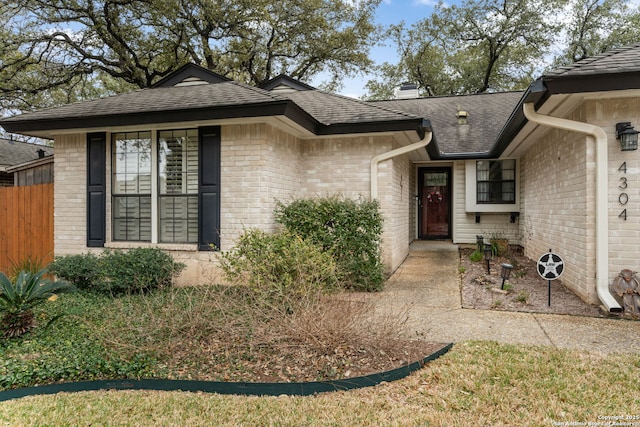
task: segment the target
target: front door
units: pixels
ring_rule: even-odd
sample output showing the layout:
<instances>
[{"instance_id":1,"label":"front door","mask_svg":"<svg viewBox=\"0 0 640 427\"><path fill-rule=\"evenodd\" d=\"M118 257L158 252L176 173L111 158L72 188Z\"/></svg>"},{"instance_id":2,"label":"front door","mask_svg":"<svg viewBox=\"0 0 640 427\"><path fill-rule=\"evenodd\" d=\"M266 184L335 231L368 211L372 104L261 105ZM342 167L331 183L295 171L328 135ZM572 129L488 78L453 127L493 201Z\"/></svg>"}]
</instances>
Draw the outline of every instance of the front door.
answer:
<instances>
[{"instance_id":1,"label":"front door","mask_svg":"<svg viewBox=\"0 0 640 427\"><path fill-rule=\"evenodd\" d=\"M446 168L426 167L418 169L419 177L419 202L418 212L419 238L424 239L446 239L450 238L451 234L450 208L451 204L451 188L450 184L451 168Z\"/></svg>"}]
</instances>

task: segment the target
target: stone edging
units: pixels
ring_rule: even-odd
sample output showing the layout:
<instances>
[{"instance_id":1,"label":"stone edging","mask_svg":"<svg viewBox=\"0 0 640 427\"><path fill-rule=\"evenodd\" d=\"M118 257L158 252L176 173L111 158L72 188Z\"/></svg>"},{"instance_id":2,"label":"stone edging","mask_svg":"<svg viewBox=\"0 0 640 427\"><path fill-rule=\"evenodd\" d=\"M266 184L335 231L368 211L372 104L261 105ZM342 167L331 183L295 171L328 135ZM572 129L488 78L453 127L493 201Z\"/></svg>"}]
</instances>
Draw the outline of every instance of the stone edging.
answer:
<instances>
[{"instance_id":1,"label":"stone edging","mask_svg":"<svg viewBox=\"0 0 640 427\"><path fill-rule=\"evenodd\" d=\"M408 365L388 371L355 378L326 381L290 383L215 382L205 381L154 379L130 380L105 380L55 384L16 389L0 392L0 402L35 395L53 394L61 392L69 392L111 390L147 390L200 392L260 396L276 396L281 395L304 396L325 392L341 391L378 385L383 382L396 381L423 367L428 362L434 360L448 352L454 344L447 345L421 360Z\"/></svg>"}]
</instances>

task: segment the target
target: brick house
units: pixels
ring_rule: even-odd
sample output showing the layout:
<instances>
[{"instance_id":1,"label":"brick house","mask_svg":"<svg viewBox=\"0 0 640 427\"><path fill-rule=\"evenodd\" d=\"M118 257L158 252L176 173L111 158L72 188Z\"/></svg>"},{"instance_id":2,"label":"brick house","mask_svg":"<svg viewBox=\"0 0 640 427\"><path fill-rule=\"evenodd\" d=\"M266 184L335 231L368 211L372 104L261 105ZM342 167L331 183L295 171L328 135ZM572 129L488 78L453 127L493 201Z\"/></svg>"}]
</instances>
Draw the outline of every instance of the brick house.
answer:
<instances>
[{"instance_id":1,"label":"brick house","mask_svg":"<svg viewBox=\"0 0 640 427\"><path fill-rule=\"evenodd\" d=\"M640 126L640 47L637 43L543 75L525 91L414 99L415 87L405 87L396 101L364 102L320 91L282 75L260 88L245 86L190 64L148 89L6 118L0 122L7 131L55 139L55 255L144 246L160 246L188 265L180 280L185 283L210 282L216 273L211 248L229 249L245 227L275 230L273 211L276 201L339 193L350 198L378 198L385 219L383 258L388 271L396 269L408 254L410 243L417 239L448 239L456 243L475 243L477 235L504 235L534 259L551 249L565 257L564 283L589 303L600 303L613 312L621 308L608 292L608 285L622 268L638 269L640 225L640 156L637 151L621 151L615 132L617 122Z\"/></svg>"}]
</instances>

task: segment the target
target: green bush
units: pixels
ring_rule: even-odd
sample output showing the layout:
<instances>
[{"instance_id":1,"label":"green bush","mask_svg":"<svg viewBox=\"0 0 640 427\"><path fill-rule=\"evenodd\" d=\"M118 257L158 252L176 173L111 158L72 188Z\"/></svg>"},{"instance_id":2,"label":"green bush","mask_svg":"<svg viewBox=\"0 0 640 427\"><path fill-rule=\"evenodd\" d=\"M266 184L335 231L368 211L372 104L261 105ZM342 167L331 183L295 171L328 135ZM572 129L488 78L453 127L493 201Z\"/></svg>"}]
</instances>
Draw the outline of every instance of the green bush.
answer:
<instances>
[{"instance_id":1,"label":"green bush","mask_svg":"<svg viewBox=\"0 0 640 427\"><path fill-rule=\"evenodd\" d=\"M156 288L171 286L173 280L186 266L182 263L176 263L170 255L158 248L136 248L126 252L119 250L106 250L99 256L90 253L86 254L57 257L50 267L51 272L82 289L92 290L104 293L118 294L136 292L145 292Z\"/></svg>"},{"instance_id":2,"label":"green bush","mask_svg":"<svg viewBox=\"0 0 640 427\"><path fill-rule=\"evenodd\" d=\"M221 266L227 279L235 283L248 285L273 299L280 300L284 298L304 296L319 292L331 291L337 287L336 267L332 257L313 244L288 231L269 233L255 229L245 231L231 251L220 254Z\"/></svg>"},{"instance_id":3,"label":"green bush","mask_svg":"<svg viewBox=\"0 0 640 427\"><path fill-rule=\"evenodd\" d=\"M335 197L316 199L302 199L294 201L288 205L278 202L275 213L277 221L285 226L289 231L298 235L332 255L339 269L341 277L347 287L357 290L372 291L381 289L384 279L380 248L383 222L377 201L357 201Z\"/></svg>"},{"instance_id":4,"label":"green bush","mask_svg":"<svg viewBox=\"0 0 640 427\"><path fill-rule=\"evenodd\" d=\"M95 290L95 288L100 282L100 275L99 258L95 255L91 253L85 254L61 256L56 257L49 267L49 271L58 277L74 284L78 289L87 290Z\"/></svg>"},{"instance_id":5,"label":"green bush","mask_svg":"<svg viewBox=\"0 0 640 427\"><path fill-rule=\"evenodd\" d=\"M103 252L100 261L104 289L114 293L124 293L146 291L161 287L168 287L172 285L174 279L186 266L181 263L176 263L170 255L158 248L137 248L125 252L118 250Z\"/></svg>"}]
</instances>

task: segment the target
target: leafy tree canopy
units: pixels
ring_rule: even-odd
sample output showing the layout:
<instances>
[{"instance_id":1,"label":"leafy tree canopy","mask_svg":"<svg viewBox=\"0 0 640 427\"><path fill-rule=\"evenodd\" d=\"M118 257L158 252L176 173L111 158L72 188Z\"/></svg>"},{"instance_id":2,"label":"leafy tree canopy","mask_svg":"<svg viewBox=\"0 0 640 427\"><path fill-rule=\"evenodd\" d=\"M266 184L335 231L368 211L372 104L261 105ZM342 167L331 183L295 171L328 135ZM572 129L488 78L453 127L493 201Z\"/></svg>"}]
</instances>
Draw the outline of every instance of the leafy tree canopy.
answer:
<instances>
[{"instance_id":1,"label":"leafy tree canopy","mask_svg":"<svg viewBox=\"0 0 640 427\"><path fill-rule=\"evenodd\" d=\"M402 23L389 29L387 35L398 50L400 58L396 64L385 63L377 67L377 78L367 83L367 99L387 99L393 96L394 90L404 81L417 83L425 95L463 94L523 89L550 66L565 65L612 48L640 41L640 13L631 6L631 0L464 0L459 6L448 6L441 1L430 16L409 27Z\"/></svg>"},{"instance_id":2,"label":"leafy tree canopy","mask_svg":"<svg viewBox=\"0 0 640 427\"><path fill-rule=\"evenodd\" d=\"M373 14L380 0L281 0L277 2L261 0L17 0L0 5L0 89L3 110L12 109L23 110L68 102L101 94L117 93L134 88L146 88L187 62L196 63L225 76L251 84L260 84L282 73L301 79L308 79L324 71L331 76L328 88L335 88L343 76L367 69L373 64L367 53L379 29L373 24Z\"/></svg>"}]
</instances>

